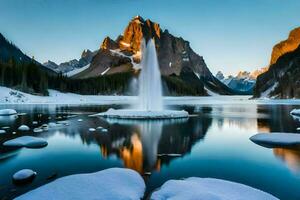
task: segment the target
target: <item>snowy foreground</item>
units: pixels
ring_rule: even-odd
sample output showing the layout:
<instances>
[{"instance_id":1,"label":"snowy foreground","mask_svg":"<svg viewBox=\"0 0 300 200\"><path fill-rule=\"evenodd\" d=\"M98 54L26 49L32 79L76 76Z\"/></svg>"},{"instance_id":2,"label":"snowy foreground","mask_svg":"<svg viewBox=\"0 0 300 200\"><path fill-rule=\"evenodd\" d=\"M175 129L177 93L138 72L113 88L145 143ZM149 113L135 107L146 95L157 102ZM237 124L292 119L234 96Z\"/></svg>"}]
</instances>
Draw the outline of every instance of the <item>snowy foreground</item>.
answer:
<instances>
[{"instance_id":1,"label":"snowy foreground","mask_svg":"<svg viewBox=\"0 0 300 200\"><path fill-rule=\"evenodd\" d=\"M95 199L107 200L112 199L117 200L130 199L135 200L141 199L144 195L145 188L145 184L142 178L138 173L134 171L129 169L112 168L109 169L89 174L80 174L63 177L29 192L16 198L16 200L56 200L64 199L62 200L87 199Z\"/></svg>"},{"instance_id":2,"label":"snowy foreground","mask_svg":"<svg viewBox=\"0 0 300 200\"><path fill-rule=\"evenodd\" d=\"M15 199L18 200L47 200L62 199L66 200L81 199L122 200L126 199L137 200L143 198L145 190L145 184L143 178L136 172L130 169L113 168L89 174L80 174L63 177L20 196ZM217 200L227 200L231 199L248 200L279 200L271 195L257 189L241 184L218 179L202 178L192 177L184 180L172 180L168 181L151 195L150 199L156 200L179 199L191 200L194 199Z\"/></svg>"},{"instance_id":3,"label":"snowy foreground","mask_svg":"<svg viewBox=\"0 0 300 200\"><path fill-rule=\"evenodd\" d=\"M53 90L49 90L49 96L45 97L28 94L21 92L5 87L0 87L0 104L25 104L23 103L32 104L95 104L99 105L120 104L128 104L133 103L137 101L137 97L131 96L112 96L90 95L80 95L72 93L62 93L58 91ZM275 99L269 99L265 98L263 99L249 100L252 96L227 96L213 95L215 96L201 97L164 97L164 104L169 105L197 105L236 104L300 104L300 100L294 99L283 100Z\"/></svg>"}]
</instances>

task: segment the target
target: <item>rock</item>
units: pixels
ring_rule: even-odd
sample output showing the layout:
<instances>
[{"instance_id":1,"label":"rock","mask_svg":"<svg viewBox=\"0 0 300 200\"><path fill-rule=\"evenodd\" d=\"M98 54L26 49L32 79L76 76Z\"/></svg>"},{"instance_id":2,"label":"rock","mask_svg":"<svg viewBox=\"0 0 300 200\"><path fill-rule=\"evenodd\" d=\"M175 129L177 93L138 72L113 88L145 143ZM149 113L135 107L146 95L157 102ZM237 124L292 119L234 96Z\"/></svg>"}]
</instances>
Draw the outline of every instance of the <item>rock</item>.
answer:
<instances>
[{"instance_id":1,"label":"rock","mask_svg":"<svg viewBox=\"0 0 300 200\"><path fill-rule=\"evenodd\" d=\"M62 200L85 199L118 200L131 199L136 200L141 199L144 195L145 188L145 184L143 179L138 173L134 171L129 169L111 168L109 169L89 174L81 174L66 176L55 180L49 183L38 188L28 192L14 199L17 200L37 200L44 199L42 200L64 199Z\"/></svg>"},{"instance_id":2,"label":"rock","mask_svg":"<svg viewBox=\"0 0 300 200\"><path fill-rule=\"evenodd\" d=\"M163 184L160 189L156 191L152 194L150 199L153 200L181 199L188 200L200 199L203 200L265 200L280 200L270 194L269 194L257 189L241 184L224 180L211 178L205 178L192 177L182 180L170 180Z\"/></svg>"},{"instance_id":3,"label":"rock","mask_svg":"<svg viewBox=\"0 0 300 200\"><path fill-rule=\"evenodd\" d=\"M4 130L0 130L0 134L3 134L7 132Z\"/></svg>"},{"instance_id":4,"label":"rock","mask_svg":"<svg viewBox=\"0 0 300 200\"><path fill-rule=\"evenodd\" d=\"M95 132L97 130L94 128L89 128L90 133L91 132Z\"/></svg>"},{"instance_id":5,"label":"rock","mask_svg":"<svg viewBox=\"0 0 300 200\"><path fill-rule=\"evenodd\" d=\"M47 141L42 138L35 137L29 136L24 136L9 140L3 143L4 146L19 147L36 148L41 148L47 146Z\"/></svg>"},{"instance_id":6,"label":"rock","mask_svg":"<svg viewBox=\"0 0 300 200\"><path fill-rule=\"evenodd\" d=\"M18 130L23 131L28 131L31 129L26 125L21 125L18 129Z\"/></svg>"},{"instance_id":7,"label":"rock","mask_svg":"<svg viewBox=\"0 0 300 200\"><path fill-rule=\"evenodd\" d=\"M27 183L32 181L33 180L37 173L30 169L23 169L17 172L13 175L13 179L14 183L18 183L16 184L23 183Z\"/></svg>"},{"instance_id":8,"label":"rock","mask_svg":"<svg viewBox=\"0 0 300 200\"><path fill-rule=\"evenodd\" d=\"M17 114L16 110L12 109L4 109L0 110L0 116L4 116L15 115Z\"/></svg>"},{"instance_id":9,"label":"rock","mask_svg":"<svg viewBox=\"0 0 300 200\"><path fill-rule=\"evenodd\" d=\"M264 146L268 146L269 145L270 147L275 146L291 146L300 144L300 134L296 133L283 133L276 132L272 133L260 133L250 137L250 140L257 144L259 144Z\"/></svg>"},{"instance_id":10,"label":"rock","mask_svg":"<svg viewBox=\"0 0 300 200\"><path fill-rule=\"evenodd\" d=\"M256 84L253 91L255 98L264 97L284 98L282 99L290 98L300 98L300 71L299 73L300 65L299 59L300 55L300 48L299 43L294 43L298 46L295 46L290 42L295 40L294 39L300 42L300 28L296 28L295 34L291 33L293 40L286 41L279 45L281 47L277 50L273 50L271 64L267 71L257 77ZM273 48L277 49L277 45Z\"/></svg>"}]
</instances>

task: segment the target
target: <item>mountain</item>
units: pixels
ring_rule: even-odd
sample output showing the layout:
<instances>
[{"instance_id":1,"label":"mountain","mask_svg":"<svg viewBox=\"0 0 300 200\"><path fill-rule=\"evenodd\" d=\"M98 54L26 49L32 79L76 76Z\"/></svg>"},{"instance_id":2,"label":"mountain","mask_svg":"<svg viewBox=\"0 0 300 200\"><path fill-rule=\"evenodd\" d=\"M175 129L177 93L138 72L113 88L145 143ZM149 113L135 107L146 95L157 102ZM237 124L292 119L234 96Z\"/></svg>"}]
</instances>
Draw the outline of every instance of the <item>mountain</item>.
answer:
<instances>
[{"instance_id":1,"label":"mountain","mask_svg":"<svg viewBox=\"0 0 300 200\"><path fill-rule=\"evenodd\" d=\"M169 84L177 83L184 84L188 87L197 87L198 91L202 90L202 95L206 95L209 90L221 94L236 94L237 92L229 88L216 78L212 74L208 68L202 56L195 53L190 46L189 42L180 37L176 37L169 33L168 30L162 30L159 24L151 21L150 19L144 20L141 16L136 16L130 21L123 34L119 36L116 40L106 37L100 46L100 48L93 58L89 67L81 72L73 76L74 79L83 79L126 72L138 73L140 69L139 65L141 57L141 42L144 37L146 41L152 38L155 42L161 74L169 87L174 87Z\"/></svg>"},{"instance_id":2,"label":"mountain","mask_svg":"<svg viewBox=\"0 0 300 200\"><path fill-rule=\"evenodd\" d=\"M300 98L300 46L293 51L286 53L281 56L277 59L275 63L270 66L268 71L258 76L254 90L254 97L258 98L259 97L264 97L287 98Z\"/></svg>"},{"instance_id":3,"label":"mountain","mask_svg":"<svg viewBox=\"0 0 300 200\"><path fill-rule=\"evenodd\" d=\"M254 97L264 97L287 98L300 98L299 88L300 84L299 71L299 62L300 56L299 52L300 38L300 27L299 27L292 30L286 40L282 41L274 46L273 49L271 58L270 65L265 72L261 74L257 77L257 81L254 90Z\"/></svg>"},{"instance_id":4,"label":"mountain","mask_svg":"<svg viewBox=\"0 0 300 200\"><path fill-rule=\"evenodd\" d=\"M18 63L25 62L23 63L28 63L32 61L32 58L31 58L23 53L21 50L12 43L10 42L0 33L0 61L5 63L7 62L12 58Z\"/></svg>"},{"instance_id":5,"label":"mountain","mask_svg":"<svg viewBox=\"0 0 300 200\"><path fill-rule=\"evenodd\" d=\"M239 72L236 76L229 75L231 76L225 77L221 71L218 71L217 75L216 73L216 78L217 78L226 85L230 88L234 90L244 92L247 94L252 94L252 91L255 84L255 78L252 73L245 71L243 71Z\"/></svg>"},{"instance_id":6,"label":"mountain","mask_svg":"<svg viewBox=\"0 0 300 200\"><path fill-rule=\"evenodd\" d=\"M75 59L65 62L59 64L59 65L49 60L47 62L43 63L44 66L58 73L61 73L65 74L69 73L74 70L75 71L80 71L79 69L83 68L91 63L92 60L95 55L96 55L97 51L93 52L88 49L83 51L79 60Z\"/></svg>"},{"instance_id":7,"label":"mountain","mask_svg":"<svg viewBox=\"0 0 300 200\"><path fill-rule=\"evenodd\" d=\"M286 40L282 41L274 46L272 51L270 65L271 65L275 64L278 59L278 58L287 53L290 52L294 51L300 44L300 27L293 29Z\"/></svg>"}]
</instances>

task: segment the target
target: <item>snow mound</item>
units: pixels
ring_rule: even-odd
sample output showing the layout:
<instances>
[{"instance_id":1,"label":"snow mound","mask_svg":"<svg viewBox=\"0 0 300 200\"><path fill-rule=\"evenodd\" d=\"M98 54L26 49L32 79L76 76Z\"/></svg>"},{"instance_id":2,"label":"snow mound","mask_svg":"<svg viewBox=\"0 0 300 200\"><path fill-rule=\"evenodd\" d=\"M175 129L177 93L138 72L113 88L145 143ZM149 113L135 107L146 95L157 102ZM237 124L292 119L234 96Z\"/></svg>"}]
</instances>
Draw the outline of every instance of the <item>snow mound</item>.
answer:
<instances>
[{"instance_id":1,"label":"snow mound","mask_svg":"<svg viewBox=\"0 0 300 200\"><path fill-rule=\"evenodd\" d=\"M39 148L47 146L47 141L41 138L29 136L23 136L13 139L9 140L3 143L4 146L20 147L35 148Z\"/></svg>"},{"instance_id":2,"label":"snow mound","mask_svg":"<svg viewBox=\"0 0 300 200\"><path fill-rule=\"evenodd\" d=\"M295 115L300 116L300 109L293 109L290 113L291 115Z\"/></svg>"},{"instance_id":3,"label":"snow mound","mask_svg":"<svg viewBox=\"0 0 300 200\"><path fill-rule=\"evenodd\" d=\"M152 200L180 199L189 200L201 199L206 200L232 200L236 199L241 200L278 200L277 198L269 194L254 188L241 184L223 180L219 179L207 178L202 178L193 177L183 180L171 180L164 183L160 189L152 194L151 199Z\"/></svg>"},{"instance_id":4,"label":"snow mound","mask_svg":"<svg viewBox=\"0 0 300 200\"><path fill-rule=\"evenodd\" d=\"M34 170L28 169L23 169L17 172L13 175L13 181L17 183L22 183L30 181L36 176L36 172L32 171Z\"/></svg>"},{"instance_id":5,"label":"snow mound","mask_svg":"<svg viewBox=\"0 0 300 200\"><path fill-rule=\"evenodd\" d=\"M97 130L94 128L89 128L89 132L95 132Z\"/></svg>"},{"instance_id":6,"label":"snow mound","mask_svg":"<svg viewBox=\"0 0 300 200\"><path fill-rule=\"evenodd\" d=\"M250 140L254 142L255 143L263 145L286 146L295 145L300 144L300 134L294 133L278 133L274 132L272 133L260 133L250 137Z\"/></svg>"},{"instance_id":7,"label":"snow mound","mask_svg":"<svg viewBox=\"0 0 300 200\"><path fill-rule=\"evenodd\" d=\"M17 114L16 110L12 109L4 109L0 110L0 116L6 116L13 115Z\"/></svg>"},{"instance_id":8,"label":"snow mound","mask_svg":"<svg viewBox=\"0 0 300 200\"><path fill-rule=\"evenodd\" d=\"M42 199L45 200L62 199L67 200L82 199L121 200L128 199L137 200L142 198L144 193L145 188L145 184L142 178L138 173L134 171L129 169L113 168L89 174L80 174L63 177L29 192L18 197L14 200L38 200Z\"/></svg>"},{"instance_id":9,"label":"snow mound","mask_svg":"<svg viewBox=\"0 0 300 200\"><path fill-rule=\"evenodd\" d=\"M28 131L31 129L26 125L21 125L18 129L18 130L23 131Z\"/></svg>"},{"instance_id":10,"label":"snow mound","mask_svg":"<svg viewBox=\"0 0 300 200\"><path fill-rule=\"evenodd\" d=\"M39 133L43 132L43 129L39 128L34 128L33 131L35 133Z\"/></svg>"},{"instance_id":11,"label":"snow mound","mask_svg":"<svg viewBox=\"0 0 300 200\"><path fill-rule=\"evenodd\" d=\"M171 110L153 111L133 110L128 109L124 109L116 110L111 108L108 111L94 115L92 116L101 116L109 118L131 119L159 119L178 118L184 118L188 117L188 112L184 111L185 110L179 111Z\"/></svg>"},{"instance_id":12,"label":"snow mound","mask_svg":"<svg viewBox=\"0 0 300 200\"><path fill-rule=\"evenodd\" d=\"M4 130L0 130L0 134L5 134L7 132Z\"/></svg>"}]
</instances>

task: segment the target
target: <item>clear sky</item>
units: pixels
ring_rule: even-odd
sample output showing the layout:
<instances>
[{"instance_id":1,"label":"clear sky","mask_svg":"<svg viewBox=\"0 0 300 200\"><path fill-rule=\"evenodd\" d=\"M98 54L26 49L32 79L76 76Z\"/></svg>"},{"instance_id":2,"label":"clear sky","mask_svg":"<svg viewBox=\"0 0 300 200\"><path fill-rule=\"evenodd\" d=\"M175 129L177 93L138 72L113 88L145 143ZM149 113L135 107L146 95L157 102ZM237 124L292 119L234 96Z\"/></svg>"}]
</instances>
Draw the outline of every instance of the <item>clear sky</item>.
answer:
<instances>
[{"instance_id":1,"label":"clear sky","mask_svg":"<svg viewBox=\"0 0 300 200\"><path fill-rule=\"evenodd\" d=\"M220 70L227 74L236 73L241 70L251 71L265 66L269 63L271 51L274 44L286 38L290 30L300 25L300 0L295 0L0 0L0 32L27 54L35 57L38 61L43 62L50 60L60 63L75 58L79 58L84 49L97 50L105 36L115 38L122 33L131 18L138 15L160 23L161 27L176 36L180 36L189 41L193 49L204 58L211 71L215 73Z\"/></svg>"}]
</instances>

